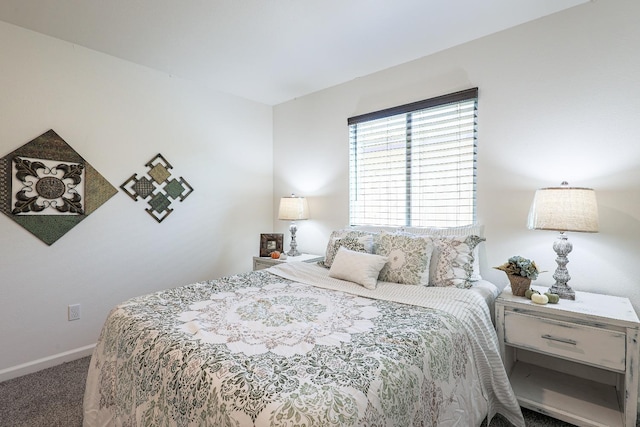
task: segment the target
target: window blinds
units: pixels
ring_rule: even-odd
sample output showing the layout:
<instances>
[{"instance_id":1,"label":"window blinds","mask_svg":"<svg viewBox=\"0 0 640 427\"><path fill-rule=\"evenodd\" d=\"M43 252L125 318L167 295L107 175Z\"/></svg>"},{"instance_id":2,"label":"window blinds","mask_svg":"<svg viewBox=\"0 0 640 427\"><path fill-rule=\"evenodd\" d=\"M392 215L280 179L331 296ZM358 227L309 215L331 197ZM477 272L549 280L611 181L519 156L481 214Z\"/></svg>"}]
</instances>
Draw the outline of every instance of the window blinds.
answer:
<instances>
[{"instance_id":1,"label":"window blinds","mask_svg":"<svg viewBox=\"0 0 640 427\"><path fill-rule=\"evenodd\" d=\"M476 193L476 156L477 88L350 118L348 121L350 136L350 220L351 225L424 226L437 226L446 227L472 224L475 219Z\"/></svg>"}]
</instances>

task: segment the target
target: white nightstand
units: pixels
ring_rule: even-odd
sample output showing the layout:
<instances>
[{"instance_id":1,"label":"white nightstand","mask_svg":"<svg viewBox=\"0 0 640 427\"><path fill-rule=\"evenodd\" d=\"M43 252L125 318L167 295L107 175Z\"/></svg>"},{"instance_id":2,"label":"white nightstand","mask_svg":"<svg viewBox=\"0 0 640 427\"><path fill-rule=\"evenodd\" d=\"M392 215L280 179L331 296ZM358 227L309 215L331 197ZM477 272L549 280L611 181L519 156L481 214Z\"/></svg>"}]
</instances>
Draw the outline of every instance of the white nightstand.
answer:
<instances>
[{"instance_id":1,"label":"white nightstand","mask_svg":"<svg viewBox=\"0 0 640 427\"><path fill-rule=\"evenodd\" d=\"M509 287L496 299L496 325L501 355L515 393L521 406L531 409L580 426L636 426L638 390L638 337L640 322L629 300L625 298L576 291L576 301L561 299L558 304L537 305L524 297L513 296ZM548 288L532 287L543 293Z\"/></svg>"},{"instance_id":2,"label":"white nightstand","mask_svg":"<svg viewBox=\"0 0 640 427\"><path fill-rule=\"evenodd\" d=\"M263 269L268 268L280 263L291 262L304 262L311 263L321 261L325 258L320 255L306 254L302 254L294 257L289 255L285 260L279 259L273 259L269 257L253 257L253 269L254 271Z\"/></svg>"}]
</instances>

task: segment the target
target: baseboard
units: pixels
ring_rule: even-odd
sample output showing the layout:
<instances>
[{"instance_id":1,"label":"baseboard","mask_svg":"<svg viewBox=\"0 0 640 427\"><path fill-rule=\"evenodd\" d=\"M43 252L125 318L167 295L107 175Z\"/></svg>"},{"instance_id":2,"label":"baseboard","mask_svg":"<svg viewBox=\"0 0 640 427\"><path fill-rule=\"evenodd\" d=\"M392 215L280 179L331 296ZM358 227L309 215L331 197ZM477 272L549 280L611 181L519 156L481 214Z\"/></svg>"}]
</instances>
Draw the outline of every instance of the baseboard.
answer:
<instances>
[{"instance_id":1,"label":"baseboard","mask_svg":"<svg viewBox=\"0 0 640 427\"><path fill-rule=\"evenodd\" d=\"M15 378L42 370L51 367L82 358L91 355L96 344L86 346L36 360L4 369L0 370L0 382L6 381Z\"/></svg>"}]
</instances>

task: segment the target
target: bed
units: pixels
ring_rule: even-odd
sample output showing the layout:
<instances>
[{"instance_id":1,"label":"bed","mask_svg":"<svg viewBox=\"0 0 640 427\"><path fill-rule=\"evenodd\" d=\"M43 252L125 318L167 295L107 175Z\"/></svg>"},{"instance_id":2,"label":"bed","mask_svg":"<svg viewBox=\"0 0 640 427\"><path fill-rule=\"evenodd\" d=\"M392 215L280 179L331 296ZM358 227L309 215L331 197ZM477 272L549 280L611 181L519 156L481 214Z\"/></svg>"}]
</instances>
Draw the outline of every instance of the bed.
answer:
<instances>
[{"instance_id":1,"label":"bed","mask_svg":"<svg viewBox=\"0 0 640 427\"><path fill-rule=\"evenodd\" d=\"M336 277L332 268L306 263L286 263L264 270L244 273L133 298L115 307L107 317L91 360L84 401L84 426L101 426L477 426L499 413L518 427L525 424L500 358L489 309L497 290L489 283L480 279L464 286L415 286L378 279L373 287ZM346 258L350 271L359 270L356 258ZM346 247L330 255L338 266Z\"/></svg>"}]
</instances>

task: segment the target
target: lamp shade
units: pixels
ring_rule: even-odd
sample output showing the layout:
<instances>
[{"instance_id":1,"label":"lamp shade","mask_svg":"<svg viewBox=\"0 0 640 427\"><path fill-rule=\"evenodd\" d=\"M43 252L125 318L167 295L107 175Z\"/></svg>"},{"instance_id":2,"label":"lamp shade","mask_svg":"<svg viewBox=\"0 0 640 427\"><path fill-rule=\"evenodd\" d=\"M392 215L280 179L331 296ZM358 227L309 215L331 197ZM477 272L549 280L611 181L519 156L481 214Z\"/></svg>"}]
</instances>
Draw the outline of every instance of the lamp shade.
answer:
<instances>
[{"instance_id":1,"label":"lamp shade","mask_svg":"<svg viewBox=\"0 0 640 427\"><path fill-rule=\"evenodd\" d=\"M553 230L559 231L598 232L598 212L595 191L589 188L571 187L564 181L560 187L541 188L537 190L529 213L528 224L528 229Z\"/></svg>"},{"instance_id":2,"label":"lamp shade","mask_svg":"<svg viewBox=\"0 0 640 427\"><path fill-rule=\"evenodd\" d=\"M297 197L293 195L290 197L282 197L280 201L278 219L283 220L288 220L292 221L299 220L305 220L309 218L309 211L307 199L303 197Z\"/></svg>"}]
</instances>

